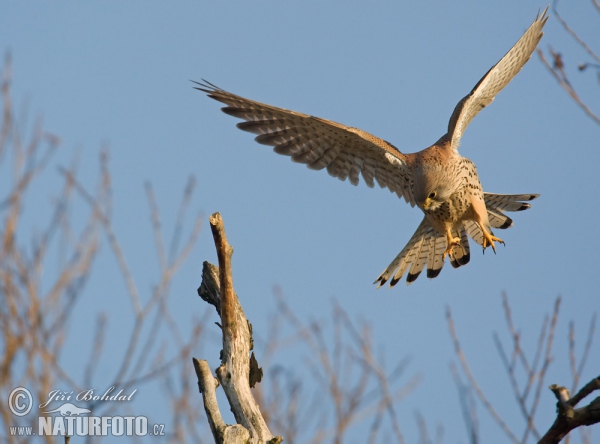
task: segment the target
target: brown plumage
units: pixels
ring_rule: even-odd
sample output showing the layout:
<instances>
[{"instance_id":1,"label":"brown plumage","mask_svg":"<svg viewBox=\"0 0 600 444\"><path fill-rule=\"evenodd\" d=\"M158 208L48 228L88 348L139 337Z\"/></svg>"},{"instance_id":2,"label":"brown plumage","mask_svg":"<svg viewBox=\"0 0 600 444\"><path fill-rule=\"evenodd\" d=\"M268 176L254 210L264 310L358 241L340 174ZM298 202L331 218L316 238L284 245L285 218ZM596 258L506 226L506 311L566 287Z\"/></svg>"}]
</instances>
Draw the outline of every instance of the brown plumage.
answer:
<instances>
[{"instance_id":1,"label":"brown plumage","mask_svg":"<svg viewBox=\"0 0 600 444\"><path fill-rule=\"evenodd\" d=\"M485 74L469 94L456 105L449 122L448 132L433 145L417 153L405 154L389 143L359 129L350 127L328 120L256 102L228 92L208 82L198 83L198 89L226 105L222 111L244 121L237 124L238 128L256 134L257 143L273 146L275 152L290 156L293 161L306 164L309 168L318 170L326 168L330 175L357 185L361 174L367 186L373 187L376 181L381 188L386 187L413 206L417 205L425 214L423 220L405 247L375 282L380 286L389 281L392 287L407 273L407 283L413 282L426 266L429 279L435 277L440 273L447 255L454 268L467 264L470 258L468 236L484 248L491 247L495 251L495 242L504 243L492 233L492 228L504 229L512 225L512 220L503 212L524 210L531 206L526 202L537 198L536 194L505 195L484 193L474 163L458 153L460 138L471 121L512 79L526 63L543 35L542 29L547 20L546 9L535 21L505 56Z\"/></svg>"}]
</instances>

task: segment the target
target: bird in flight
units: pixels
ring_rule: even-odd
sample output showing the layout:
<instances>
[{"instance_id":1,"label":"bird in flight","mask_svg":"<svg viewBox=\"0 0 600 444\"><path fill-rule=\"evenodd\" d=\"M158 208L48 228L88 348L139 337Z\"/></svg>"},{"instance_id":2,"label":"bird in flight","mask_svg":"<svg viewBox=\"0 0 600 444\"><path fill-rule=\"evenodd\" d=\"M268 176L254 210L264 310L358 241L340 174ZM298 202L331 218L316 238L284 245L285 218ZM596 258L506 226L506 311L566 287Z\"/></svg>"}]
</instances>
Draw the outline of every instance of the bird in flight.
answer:
<instances>
[{"instance_id":1,"label":"bird in flight","mask_svg":"<svg viewBox=\"0 0 600 444\"><path fill-rule=\"evenodd\" d=\"M493 101L495 97L513 78L529 60L543 34L542 30L548 18L546 8L505 56L486 73L467 96L458 102L450 118L447 132L433 145L417 153L404 154L390 143L357 128L349 127L332 121L250 100L228 92L204 80L196 88L216 100L225 104L221 111L244 120L236 125L240 129L257 135L255 139L258 143L273 146L276 153L290 156L294 162L306 164L310 169L320 170L326 168L330 175L357 185L361 174L367 186L373 187L376 181L381 188L386 187L412 206L417 206L424 212L424 218L405 247L375 281L379 288L389 281L392 287L407 273L407 284L414 282L426 266L428 278L438 277L447 256L454 269L466 265L470 259L469 236L485 250L489 246L496 252L495 242L505 244L493 234L492 228L505 229L512 225L512 220L503 213L531 208L527 202L537 198L538 194L523 194L509 195L483 192L474 162L458 154L458 146L464 131L475 116Z\"/></svg>"}]
</instances>

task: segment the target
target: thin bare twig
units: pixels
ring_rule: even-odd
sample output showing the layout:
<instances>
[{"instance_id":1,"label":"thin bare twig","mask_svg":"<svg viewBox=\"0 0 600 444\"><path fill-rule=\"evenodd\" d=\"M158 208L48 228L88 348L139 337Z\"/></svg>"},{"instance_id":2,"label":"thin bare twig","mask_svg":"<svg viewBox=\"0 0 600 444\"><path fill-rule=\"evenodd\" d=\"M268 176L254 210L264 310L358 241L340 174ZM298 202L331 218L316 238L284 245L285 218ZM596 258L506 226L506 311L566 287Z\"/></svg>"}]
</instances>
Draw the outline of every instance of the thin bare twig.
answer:
<instances>
[{"instance_id":1,"label":"thin bare twig","mask_svg":"<svg viewBox=\"0 0 600 444\"><path fill-rule=\"evenodd\" d=\"M479 444L479 423L475 401L472 387L462 382L462 380L455 364L451 362L450 366L451 372L456 386L458 390L460 404L464 422L467 429L470 444Z\"/></svg>"},{"instance_id":2,"label":"thin bare twig","mask_svg":"<svg viewBox=\"0 0 600 444\"><path fill-rule=\"evenodd\" d=\"M563 27L580 46L587 52L589 56L596 60L598 62L600 62L600 56L593 51L587 44L567 23L558 12L557 7L558 0L554 0L552 8L554 14L559 21ZM593 0L594 2L597 0Z\"/></svg>"},{"instance_id":3,"label":"thin bare twig","mask_svg":"<svg viewBox=\"0 0 600 444\"><path fill-rule=\"evenodd\" d=\"M580 378L588 358L591 347L593 340L595 330L596 318L596 312L592 316L589 327L586 341L579 364L576 369L573 375L574 382L571 390L572 392L576 391Z\"/></svg>"},{"instance_id":4,"label":"thin bare twig","mask_svg":"<svg viewBox=\"0 0 600 444\"><path fill-rule=\"evenodd\" d=\"M446 309L446 317L449 329L456 353L462 368L469 382L470 386L474 389L477 396L483 404L489 413L505 434L513 443L519 443L520 441L510 429L487 398L485 394L477 382L471 371L466 358L462 350L456 331L449 306Z\"/></svg>"},{"instance_id":5,"label":"thin bare twig","mask_svg":"<svg viewBox=\"0 0 600 444\"><path fill-rule=\"evenodd\" d=\"M565 76L561 74L559 68L553 68L546 59L542 51L538 48L536 51L541 61L546 68L581 109L593 120L600 125L600 116L596 115L582 100ZM554 55L555 59L561 56L550 49L551 53Z\"/></svg>"}]
</instances>

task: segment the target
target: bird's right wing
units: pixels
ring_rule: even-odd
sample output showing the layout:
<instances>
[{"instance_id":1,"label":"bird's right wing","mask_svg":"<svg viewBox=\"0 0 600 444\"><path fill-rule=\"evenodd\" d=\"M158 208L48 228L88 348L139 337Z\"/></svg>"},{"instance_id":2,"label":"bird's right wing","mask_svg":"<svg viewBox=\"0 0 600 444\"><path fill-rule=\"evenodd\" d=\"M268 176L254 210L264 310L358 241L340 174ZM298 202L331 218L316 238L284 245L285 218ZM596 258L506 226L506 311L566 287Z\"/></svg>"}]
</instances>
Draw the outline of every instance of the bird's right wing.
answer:
<instances>
[{"instance_id":1,"label":"bird's right wing","mask_svg":"<svg viewBox=\"0 0 600 444\"><path fill-rule=\"evenodd\" d=\"M357 185L361 174L369 187L373 187L376 180L380 187L386 187L414 206L415 204L410 187L411 173L406 161L407 157L392 145L366 132L331 121L253 101L228 92L205 81L195 89L205 92L210 97L227 105L222 109L225 113L244 120L236 126L245 131L257 134L256 141L261 144L273 146L275 152L290 156L293 161L306 164L309 168L317 170L327 168L329 174L342 180L349 179L353 185Z\"/></svg>"},{"instance_id":2,"label":"bird's right wing","mask_svg":"<svg viewBox=\"0 0 600 444\"><path fill-rule=\"evenodd\" d=\"M448 134L451 139L451 150L457 150L460 140L465 130L474 117L485 107L493 101L495 97L516 75L523 67L529 59L543 35L542 30L548 18L546 8L541 16L536 17L536 19L523 35L504 57L486 73L469 94L462 99L456 106L450 119L448 129Z\"/></svg>"}]
</instances>

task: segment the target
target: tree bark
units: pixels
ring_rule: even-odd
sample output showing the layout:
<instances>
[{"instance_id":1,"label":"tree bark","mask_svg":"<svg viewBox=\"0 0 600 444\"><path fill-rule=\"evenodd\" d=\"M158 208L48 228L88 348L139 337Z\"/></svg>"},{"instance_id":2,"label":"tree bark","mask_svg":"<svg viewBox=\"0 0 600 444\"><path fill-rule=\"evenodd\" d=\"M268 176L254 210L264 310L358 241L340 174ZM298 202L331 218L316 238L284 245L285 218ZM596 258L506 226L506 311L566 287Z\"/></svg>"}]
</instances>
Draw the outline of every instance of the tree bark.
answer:
<instances>
[{"instance_id":1,"label":"tree bark","mask_svg":"<svg viewBox=\"0 0 600 444\"><path fill-rule=\"evenodd\" d=\"M553 444L558 443L572 430L578 427L592 425L600 422L600 397L596 398L583 408L575 409L577 403L596 390L600 390L600 376L587 383L577 394L571 398L569 390L564 387L554 384L550 386L558 401L557 404L558 415L555 421L548 431L537 444Z\"/></svg>"},{"instance_id":2,"label":"tree bark","mask_svg":"<svg viewBox=\"0 0 600 444\"><path fill-rule=\"evenodd\" d=\"M270 431L251 392L250 381L260 380L256 373L261 371L256 364L252 366L254 370L251 377L250 354L252 347L251 326L247 320L233 287L231 260L233 249L228 243L222 219L218 212L210 216L210 224L219 262L219 268L205 261L203 269L203 280L198 292L202 299L215 306L220 316L223 340L221 364L216 370L217 379L213 376L206 361L192 358L209 423L216 443L264 443L277 444L284 440L280 436L274 436ZM237 423L236 425L226 425L223 420L216 399L216 388L221 384Z\"/></svg>"}]
</instances>

